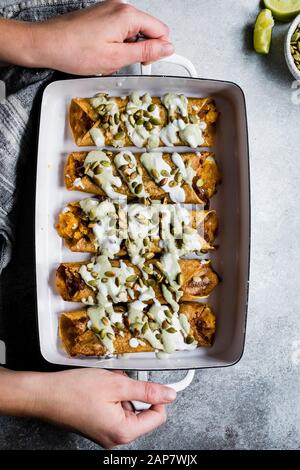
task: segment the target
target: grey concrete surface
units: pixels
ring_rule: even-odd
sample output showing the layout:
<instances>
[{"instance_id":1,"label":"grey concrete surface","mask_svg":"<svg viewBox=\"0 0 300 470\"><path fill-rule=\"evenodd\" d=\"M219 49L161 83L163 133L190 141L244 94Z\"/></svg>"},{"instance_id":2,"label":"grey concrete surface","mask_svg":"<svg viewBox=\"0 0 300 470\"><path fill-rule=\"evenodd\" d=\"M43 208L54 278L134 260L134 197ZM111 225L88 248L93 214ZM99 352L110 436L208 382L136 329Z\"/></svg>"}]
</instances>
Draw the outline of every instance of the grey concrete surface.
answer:
<instances>
[{"instance_id":1,"label":"grey concrete surface","mask_svg":"<svg viewBox=\"0 0 300 470\"><path fill-rule=\"evenodd\" d=\"M283 43L288 24L275 24L271 54L267 58L256 55L251 48L251 27L258 11L258 0L139 0L131 3L159 17L170 26L172 38L179 53L191 59L202 77L231 80L239 83L245 91L248 110L251 159L252 213L252 249L250 295L246 345L244 355L239 364L230 368L199 371L192 385L178 396L177 402L168 409L169 418L165 425L151 434L143 437L125 448L136 449L300 449L300 356L299 235L300 227L299 208L299 177L300 137L299 128L300 106L292 103L292 79L285 65L283 54ZM11 418L0 418L0 448L53 449L95 449L100 447L88 440L36 421ZM151 375L154 381L172 381L182 374L165 372ZM166 70L164 66L158 64L154 70L161 71Z\"/></svg>"}]
</instances>

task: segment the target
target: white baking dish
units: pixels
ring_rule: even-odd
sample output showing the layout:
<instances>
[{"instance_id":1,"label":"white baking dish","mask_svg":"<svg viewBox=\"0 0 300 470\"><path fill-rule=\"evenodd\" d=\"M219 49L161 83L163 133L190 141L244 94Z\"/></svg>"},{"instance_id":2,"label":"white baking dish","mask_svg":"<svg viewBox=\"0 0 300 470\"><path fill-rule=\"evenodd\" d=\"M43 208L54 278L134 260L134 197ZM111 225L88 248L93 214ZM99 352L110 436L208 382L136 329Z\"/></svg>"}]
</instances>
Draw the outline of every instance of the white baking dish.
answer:
<instances>
[{"instance_id":1,"label":"white baking dish","mask_svg":"<svg viewBox=\"0 0 300 470\"><path fill-rule=\"evenodd\" d=\"M42 355L48 362L68 366L85 366L118 369L152 370L169 369L192 369L232 365L240 359L244 347L248 289L250 233L249 161L245 98L240 87L230 82L180 77L152 76L118 76L77 79L53 82L45 89L42 102L39 138L36 195L36 269L39 336ZM63 186L63 167L67 153L76 149L68 127L67 112L69 102L73 96L91 96L104 89L112 95L125 95L134 90L146 91L159 96L169 90L197 97L213 95L220 113L215 150L216 158L221 169L223 181L210 205L217 209L220 221L219 249L212 255L214 267L223 280L209 299L217 315L217 332L214 346L209 349L200 348L194 351L177 352L167 359L157 359L153 353L133 354L125 358L98 359L94 358L70 358L61 348L57 333L59 312L76 309L77 304L64 302L55 291L55 271L60 262L88 259L84 254L72 253L65 248L54 227L58 213L67 202L86 197L83 193L69 192ZM191 150L183 147L178 150ZM185 61L184 66L189 68Z\"/></svg>"}]
</instances>

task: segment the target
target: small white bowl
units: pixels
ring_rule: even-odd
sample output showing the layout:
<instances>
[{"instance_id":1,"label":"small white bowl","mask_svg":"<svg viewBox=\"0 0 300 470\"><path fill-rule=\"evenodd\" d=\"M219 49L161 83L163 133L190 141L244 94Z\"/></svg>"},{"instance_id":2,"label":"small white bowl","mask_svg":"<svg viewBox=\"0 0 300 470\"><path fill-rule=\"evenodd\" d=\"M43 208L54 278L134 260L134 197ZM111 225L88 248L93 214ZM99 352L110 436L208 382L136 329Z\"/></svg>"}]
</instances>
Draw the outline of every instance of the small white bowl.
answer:
<instances>
[{"instance_id":1,"label":"small white bowl","mask_svg":"<svg viewBox=\"0 0 300 470\"><path fill-rule=\"evenodd\" d=\"M291 38L297 27L300 23L300 13L294 20L289 29L286 37L285 46L285 56L286 62L291 73L294 77L295 79L300 80L300 71L296 66L291 53L290 48Z\"/></svg>"}]
</instances>

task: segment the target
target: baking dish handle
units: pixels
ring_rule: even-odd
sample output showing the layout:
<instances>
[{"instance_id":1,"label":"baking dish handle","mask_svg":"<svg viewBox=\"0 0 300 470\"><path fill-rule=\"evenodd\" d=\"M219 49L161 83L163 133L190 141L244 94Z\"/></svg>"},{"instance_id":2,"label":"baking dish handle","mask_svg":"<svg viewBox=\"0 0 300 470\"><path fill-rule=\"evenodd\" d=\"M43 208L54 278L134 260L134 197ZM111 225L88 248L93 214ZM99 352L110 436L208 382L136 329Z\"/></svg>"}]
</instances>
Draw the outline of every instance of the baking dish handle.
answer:
<instances>
[{"instance_id":1,"label":"baking dish handle","mask_svg":"<svg viewBox=\"0 0 300 470\"><path fill-rule=\"evenodd\" d=\"M195 370L189 370L184 378L180 381L165 385L173 389L177 392L181 391L188 387L191 383L193 379L195 374ZM131 403L136 411L140 411L149 409L152 405L150 404L138 401L132 401ZM137 374L137 379L139 380L148 381L148 372L146 371L138 371Z\"/></svg>"},{"instance_id":2,"label":"baking dish handle","mask_svg":"<svg viewBox=\"0 0 300 470\"><path fill-rule=\"evenodd\" d=\"M178 65L182 67L188 72L191 77L197 77L198 75L196 70L192 62L188 59L183 56L176 54L174 54L170 56L165 58L160 59L156 62L161 62L172 63ZM151 64L147 65L142 65L141 63L141 75L151 75L152 73L152 66Z\"/></svg>"}]
</instances>

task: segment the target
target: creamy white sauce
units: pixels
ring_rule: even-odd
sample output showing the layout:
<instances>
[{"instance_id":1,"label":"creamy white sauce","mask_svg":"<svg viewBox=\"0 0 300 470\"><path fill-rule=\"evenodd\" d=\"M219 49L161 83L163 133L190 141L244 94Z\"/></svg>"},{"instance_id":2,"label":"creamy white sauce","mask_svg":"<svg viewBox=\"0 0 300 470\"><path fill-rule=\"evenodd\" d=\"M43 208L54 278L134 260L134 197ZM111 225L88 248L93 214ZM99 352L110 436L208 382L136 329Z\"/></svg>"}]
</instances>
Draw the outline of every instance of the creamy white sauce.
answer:
<instances>
[{"instance_id":1,"label":"creamy white sauce","mask_svg":"<svg viewBox=\"0 0 300 470\"><path fill-rule=\"evenodd\" d=\"M90 134L96 146L101 147L105 145L105 138L103 133L101 129L97 128L93 128L90 130Z\"/></svg>"},{"instance_id":2,"label":"creamy white sauce","mask_svg":"<svg viewBox=\"0 0 300 470\"><path fill-rule=\"evenodd\" d=\"M139 172L136 159L132 152L124 151L117 154L114 158L114 162L119 172L122 177L122 179L126 181L127 185L133 195L134 194L138 198L145 198L149 196L145 189L142 176ZM140 191L135 191L137 187Z\"/></svg>"},{"instance_id":3,"label":"creamy white sauce","mask_svg":"<svg viewBox=\"0 0 300 470\"><path fill-rule=\"evenodd\" d=\"M121 147L124 143L125 133L122 138L117 138L115 137L118 133L120 131L119 127L119 109L117 104L114 98L108 98L108 95L105 93L98 93L95 97L90 99L90 102L95 111L99 114L100 117L107 115L109 119L107 123L109 128L109 130L113 137L113 141L112 144L116 147ZM105 138L103 132L98 128L93 128L90 130L90 134L96 146L105 146ZM117 117L118 123L115 121Z\"/></svg>"},{"instance_id":4,"label":"creamy white sauce","mask_svg":"<svg viewBox=\"0 0 300 470\"><path fill-rule=\"evenodd\" d=\"M96 294L97 304L104 306L110 305L109 297L113 303L126 302L129 300L128 287L126 284L129 278L134 276L136 279L135 271L131 266L127 266L123 260L119 260L119 266L113 267L108 257L104 255L101 255L93 259L92 267L89 271L86 265L82 265L79 270L79 272L84 282L94 290ZM92 274L92 272L98 274L96 279ZM112 276L107 275L106 273L112 273ZM119 281L116 283L116 278Z\"/></svg>"},{"instance_id":5,"label":"creamy white sauce","mask_svg":"<svg viewBox=\"0 0 300 470\"><path fill-rule=\"evenodd\" d=\"M116 208L112 201L108 200L100 202L96 199L90 198L80 200L80 207L94 224L92 230L96 239L95 245L100 254L106 255L110 258L113 258L120 250L122 239L116 227L116 221L118 217Z\"/></svg>"},{"instance_id":6,"label":"creamy white sauce","mask_svg":"<svg viewBox=\"0 0 300 470\"><path fill-rule=\"evenodd\" d=\"M92 178L94 182L100 186L107 195L109 197L112 199L126 199L126 196L119 193L114 190L113 186L119 189L122 185L122 182L120 178L113 175L113 171L110 160L106 153L100 150L98 150L89 152L85 159L84 163L84 167L90 166L89 170L85 173ZM97 170L91 168L91 165L97 163L99 164L97 168L99 168L101 172L97 174Z\"/></svg>"},{"instance_id":7,"label":"creamy white sauce","mask_svg":"<svg viewBox=\"0 0 300 470\"><path fill-rule=\"evenodd\" d=\"M173 162L179 169L182 175L184 180L191 186L192 186L192 182L197 173L196 172L191 166L185 166L184 162L181 156L181 155L176 152L174 152L171 157Z\"/></svg>"},{"instance_id":8,"label":"creamy white sauce","mask_svg":"<svg viewBox=\"0 0 300 470\"><path fill-rule=\"evenodd\" d=\"M146 146L149 148L153 148L159 146L159 131L160 127L154 124L151 129L147 129L144 124L150 122L153 118L159 120L160 114L159 107L155 106L153 110L149 112L149 106L153 104L151 96L147 93L143 95L141 93L134 91L129 96L129 100L126 107L126 127L128 135L135 146L140 148ZM138 119L135 120L136 113L140 113L140 117L143 121L142 125L138 123Z\"/></svg>"},{"instance_id":9,"label":"creamy white sauce","mask_svg":"<svg viewBox=\"0 0 300 470\"><path fill-rule=\"evenodd\" d=\"M195 124L187 124L185 128L179 132L179 135L181 139L185 142L191 147L195 148L203 144L204 143L204 139L202 135L202 132L201 127Z\"/></svg>"},{"instance_id":10,"label":"creamy white sauce","mask_svg":"<svg viewBox=\"0 0 300 470\"><path fill-rule=\"evenodd\" d=\"M163 154L160 152L148 152L141 155L141 161L144 166L155 182L161 186L162 190L169 194L172 201L175 202L181 203L185 201L185 193L183 188L175 181L175 177L171 173L172 168L170 166L163 158Z\"/></svg>"},{"instance_id":11,"label":"creamy white sauce","mask_svg":"<svg viewBox=\"0 0 300 470\"><path fill-rule=\"evenodd\" d=\"M202 133L206 127L206 123L200 120L197 115L193 115L194 122L191 124L188 120L188 100L184 95L180 95L173 93L167 93L161 99L168 112L168 116L171 121L160 130L160 138L166 146L172 146L179 143L179 137L185 143L194 148L204 144L204 139ZM184 120L180 118L175 118L178 112Z\"/></svg>"}]
</instances>

